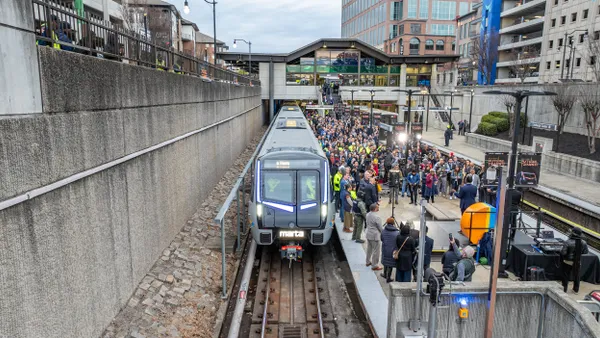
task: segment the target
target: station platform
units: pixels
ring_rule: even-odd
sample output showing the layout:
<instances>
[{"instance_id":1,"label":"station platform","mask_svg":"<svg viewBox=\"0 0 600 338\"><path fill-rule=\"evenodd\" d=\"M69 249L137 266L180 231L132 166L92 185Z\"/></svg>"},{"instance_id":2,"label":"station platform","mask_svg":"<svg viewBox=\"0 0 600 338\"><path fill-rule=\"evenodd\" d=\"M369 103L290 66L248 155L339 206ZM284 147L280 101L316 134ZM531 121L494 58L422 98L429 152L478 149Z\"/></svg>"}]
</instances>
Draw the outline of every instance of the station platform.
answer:
<instances>
[{"instance_id":1,"label":"station platform","mask_svg":"<svg viewBox=\"0 0 600 338\"><path fill-rule=\"evenodd\" d=\"M381 275L382 271L374 271L366 265L366 243L362 244L354 242L351 238L353 234L343 232L343 223L338 216L336 220L336 231L352 273L359 297L365 309L366 314L378 337L386 337L387 333L388 313L388 301L390 293L390 286ZM437 271L441 271L442 267L441 260L441 254L449 249L448 233L452 233L454 237L465 243L467 239L459 232L460 228L459 221L435 221L428 219L426 223L429 229L428 236L434 239L434 250L432 258L431 267ZM412 221L416 229L420 226L420 206L410 205L407 197L400 197L397 205L395 205L393 214L398 222ZM459 200L450 200L444 197L436 197L435 205L445 212L452 212L452 210L459 210ZM381 196L379 215L383 222L392 215L392 205L388 203L389 197L384 191ZM570 288L568 294L573 300L582 300L585 295L594 290L600 289L598 285L582 282L579 293L575 295ZM472 282L489 282L491 270L490 266L478 265ZM518 230L515 238L514 245L528 245L534 243L533 238ZM531 227L535 226L535 219L524 215L523 221ZM517 282L520 278L509 272L509 281ZM549 225L541 224L544 228L549 229ZM557 232L557 238L565 237ZM597 256L600 253L594 252Z\"/></svg>"},{"instance_id":2,"label":"station platform","mask_svg":"<svg viewBox=\"0 0 600 338\"><path fill-rule=\"evenodd\" d=\"M537 190L569 203L590 211L596 214L600 214L600 194L596 193L600 185L595 182L566 175L543 169L543 162L540 178L540 183ZM453 151L457 156L474 160L475 163L480 164L484 161L485 151L467 144L465 136L459 136L456 132L448 147L444 146L443 132L439 130L431 130L422 134L422 142L426 143L439 149L443 152Z\"/></svg>"}]
</instances>

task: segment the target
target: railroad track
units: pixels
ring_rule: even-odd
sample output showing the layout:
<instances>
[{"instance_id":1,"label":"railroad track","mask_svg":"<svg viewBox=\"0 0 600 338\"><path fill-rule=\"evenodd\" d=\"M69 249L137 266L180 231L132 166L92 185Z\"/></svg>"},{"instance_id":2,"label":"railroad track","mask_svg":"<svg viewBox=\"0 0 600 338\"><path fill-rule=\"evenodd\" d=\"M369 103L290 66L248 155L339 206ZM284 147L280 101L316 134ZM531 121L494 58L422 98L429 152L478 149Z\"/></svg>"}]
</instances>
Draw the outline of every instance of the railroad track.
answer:
<instances>
[{"instance_id":1,"label":"railroad track","mask_svg":"<svg viewBox=\"0 0 600 338\"><path fill-rule=\"evenodd\" d=\"M290 266L282 260L278 251L264 248L262 254L259 271L250 333L251 337L270 338L324 338L329 336L328 325L332 325L328 317L331 312L330 305L327 301L323 265L319 262L313 261L314 255L305 250L303 262L295 262Z\"/></svg>"}]
</instances>

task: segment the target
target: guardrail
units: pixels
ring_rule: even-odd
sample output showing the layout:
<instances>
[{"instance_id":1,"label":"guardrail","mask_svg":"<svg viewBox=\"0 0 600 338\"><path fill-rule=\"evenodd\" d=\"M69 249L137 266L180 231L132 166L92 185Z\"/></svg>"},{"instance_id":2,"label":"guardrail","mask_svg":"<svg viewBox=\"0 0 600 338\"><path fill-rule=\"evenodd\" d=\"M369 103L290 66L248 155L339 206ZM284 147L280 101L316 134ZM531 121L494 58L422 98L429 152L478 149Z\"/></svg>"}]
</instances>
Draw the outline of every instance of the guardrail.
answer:
<instances>
[{"instance_id":1,"label":"guardrail","mask_svg":"<svg viewBox=\"0 0 600 338\"><path fill-rule=\"evenodd\" d=\"M36 32L36 44L112 60L129 63L175 73L197 76L209 81L217 81L250 86L260 85L260 81L251 79L234 72L220 68L192 56L187 56L174 49L170 29L163 39L159 33L153 34L144 28L143 22L134 25L141 27L138 31L126 29L118 25L91 17L89 13L82 17L69 5L62 5L50 0L31 0L33 5L33 13Z\"/></svg>"},{"instance_id":2,"label":"guardrail","mask_svg":"<svg viewBox=\"0 0 600 338\"><path fill-rule=\"evenodd\" d=\"M236 207L237 241L236 250L240 248L241 240L241 233L246 233L246 218L248 214L248 211L246 207L246 198L245 185L246 177L264 142L271 129L274 124L275 119L274 117L268 128L257 145L255 150L237 179L229 194L213 221L221 227L221 242L222 264L222 299L227 299L227 293L226 269L225 246L225 229L224 224L225 216L234 201L236 201ZM242 203L240 205L240 188L242 188L241 195L241 199Z\"/></svg>"}]
</instances>

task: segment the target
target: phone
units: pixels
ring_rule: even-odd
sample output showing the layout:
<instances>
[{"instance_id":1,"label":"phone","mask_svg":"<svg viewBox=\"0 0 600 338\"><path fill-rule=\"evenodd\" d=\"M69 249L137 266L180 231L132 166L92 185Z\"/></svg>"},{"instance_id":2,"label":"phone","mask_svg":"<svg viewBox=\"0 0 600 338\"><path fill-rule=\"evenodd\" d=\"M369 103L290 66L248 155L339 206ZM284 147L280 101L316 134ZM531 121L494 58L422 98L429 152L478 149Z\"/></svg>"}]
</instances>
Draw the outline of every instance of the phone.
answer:
<instances>
[{"instance_id":1,"label":"phone","mask_svg":"<svg viewBox=\"0 0 600 338\"><path fill-rule=\"evenodd\" d=\"M453 236L452 233L449 233L449 240L453 240Z\"/></svg>"}]
</instances>

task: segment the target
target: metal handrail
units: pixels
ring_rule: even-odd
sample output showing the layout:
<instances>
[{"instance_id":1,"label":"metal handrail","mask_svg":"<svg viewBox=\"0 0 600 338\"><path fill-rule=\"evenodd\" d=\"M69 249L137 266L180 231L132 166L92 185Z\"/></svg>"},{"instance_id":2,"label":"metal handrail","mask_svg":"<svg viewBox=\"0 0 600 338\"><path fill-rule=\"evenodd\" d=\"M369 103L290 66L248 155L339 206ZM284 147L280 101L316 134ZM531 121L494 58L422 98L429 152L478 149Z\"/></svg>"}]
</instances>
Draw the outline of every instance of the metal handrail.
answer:
<instances>
[{"instance_id":1,"label":"metal handrail","mask_svg":"<svg viewBox=\"0 0 600 338\"><path fill-rule=\"evenodd\" d=\"M260 85L260 81L215 66L194 57L185 55L169 47L160 46L154 38L150 40L147 36L147 31L143 34L114 25L110 22L103 22L89 18L89 15L81 16L71 9L57 4L50 0L31 0L33 7L33 18L36 25L36 39L38 44L51 46L55 44L61 49L94 56L100 56L119 61L126 60L135 64L176 73L197 76L204 79L250 86Z\"/></svg>"},{"instance_id":2,"label":"metal handrail","mask_svg":"<svg viewBox=\"0 0 600 338\"><path fill-rule=\"evenodd\" d=\"M257 156L266 138L273 126L277 118L273 118L268 128L257 145L255 150L237 179L228 196L213 221L221 227L221 242L222 264L222 299L227 299L227 293L226 269L225 248L225 236L224 221L225 215L234 200L237 200L237 248L239 248L241 239L240 237L241 231L245 231L245 229L240 230L240 226L242 223L241 215L247 216L247 212L245 202L245 192L242 190L242 199L241 210L240 212L239 194L240 186L245 186L245 177Z\"/></svg>"}]
</instances>

